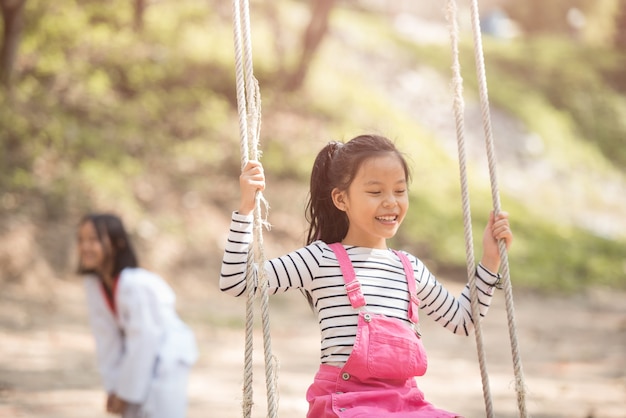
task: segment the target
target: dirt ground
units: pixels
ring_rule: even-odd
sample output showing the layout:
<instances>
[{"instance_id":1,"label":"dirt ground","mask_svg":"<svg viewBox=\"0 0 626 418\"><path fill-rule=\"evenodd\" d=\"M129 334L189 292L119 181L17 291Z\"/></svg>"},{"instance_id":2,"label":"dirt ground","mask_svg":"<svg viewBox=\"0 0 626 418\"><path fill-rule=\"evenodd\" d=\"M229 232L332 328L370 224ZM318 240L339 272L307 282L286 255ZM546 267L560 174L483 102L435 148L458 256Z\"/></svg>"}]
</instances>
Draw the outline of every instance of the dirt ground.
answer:
<instances>
[{"instance_id":1,"label":"dirt ground","mask_svg":"<svg viewBox=\"0 0 626 418\"><path fill-rule=\"evenodd\" d=\"M527 389L526 404L531 417L626 418L626 294L596 290L583 295L556 298L527 293L514 294L517 332ZM81 282L68 280L47 288L32 290L5 285L0 295L0 418L52 418L107 417L103 411L104 397L95 366L94 349L86 318ZM241 417L244 346L244 302L218 293L213 285L188 284L178 290L180 315L194 328L201 350L201 356L191 375L189 391L189 418L228 418ZM279 416L288 418L305 417L307 406L303 396L317 368L319 343L317 325L302 298L295 294L272 298L271 311L272 350L279 360ZM469 418L486 416L474 338L456 337L424 317L422 323L425 343L429 352L429 372L418 380L428 399L439 407L455 411ZM482 326L495 416L504 418L518 416L505 306L503 293L499 293ZM258 325L255 341L254 401L253 418L267 415L262 336ZM460 290L459 283L443 281L453 290Z\"/></svg>"}]
</instances>

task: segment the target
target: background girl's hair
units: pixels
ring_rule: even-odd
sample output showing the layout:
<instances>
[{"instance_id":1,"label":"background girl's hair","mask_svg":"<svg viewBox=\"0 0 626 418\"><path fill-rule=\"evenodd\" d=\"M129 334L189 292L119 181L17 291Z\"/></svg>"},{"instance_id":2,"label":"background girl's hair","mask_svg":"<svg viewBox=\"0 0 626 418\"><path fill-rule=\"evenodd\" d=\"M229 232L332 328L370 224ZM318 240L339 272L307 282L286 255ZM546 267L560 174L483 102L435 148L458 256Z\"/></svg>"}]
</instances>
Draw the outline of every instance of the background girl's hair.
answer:
<instances>
[{"instance_id":1,"label":"background girl's hair","mask_svg":"<svg viewBox=\"0 0 626 418\"><path fill-rule=\"evenodd\" d=\"M113 267L112 276L115 277L126 267L138 267L138 262L134 250L122 221L118 216L104 213L102 214L95 213L86 215L81 219L80 226L86 222L92 222L97 232L98 238L105 249L108 247L105 240L109 241L113 258ZM79 265L79 273L94 273L90 271L86 271Z\"/></svg>"},{"instance_id":2,"label":"background girl's hair","mask_svg":"<svg viewBox=\"0 0 626 418\"><path fill-rule=\"evenodd\" d=\"M348 219L346 214L335 206L332 200L331 193L334 188L341 190L347 190L355 177L360 166L367 159L387 153L394 153L398 158L404 169L408 184L410 176L408 165L403 155L397 149L392 141L382 136L376 135L360 135L345 143L331 141L318 153L313 166L310 181L310 191L306 209L306 218L309 223L307 238L307 245L317 240L329 243L341 241L347 233L348 227Z\"/></svg>"}]
</instances>

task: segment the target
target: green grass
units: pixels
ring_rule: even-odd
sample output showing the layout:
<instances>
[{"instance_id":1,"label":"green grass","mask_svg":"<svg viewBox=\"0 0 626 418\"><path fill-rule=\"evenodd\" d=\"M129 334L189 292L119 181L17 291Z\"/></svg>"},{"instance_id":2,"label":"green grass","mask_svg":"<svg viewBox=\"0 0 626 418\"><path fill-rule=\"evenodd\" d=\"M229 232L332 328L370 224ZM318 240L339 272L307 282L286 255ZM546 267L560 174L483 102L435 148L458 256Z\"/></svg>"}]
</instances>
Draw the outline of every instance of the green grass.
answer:
<instances>
[{"instance_id":1,"label":"green grass","mask_svg":"<svg viewBox=\"0 0 626 418\"><path fill-rule=\"evenodd\" d=\"M87 8L68 0L58 4L34 0L28 4L33 17L20 50L30 64L22 67L13 99L0 95L1 190L16 195L44 195L51 214L70 216L76 210L116 201L119 211L136 214L151 210L150 204L141 201L133 187L153 175L164 175L180 195L225 176L236 178L240 165L230 20L220 18L211 7L192 1L152 4L148 9L145 32L139 37L129 26L128 4L118 1L105 14L95 1ZM364 72L371 70L366 61L351 62L350 50L361 51L361 56L393 46L420 63L449 73L450 53L447 47L409 44L394 35L387 24L373 16L343 8L334 15L340 38L326 38L302 91L289 95L273 89L278 58L272 44L272 26L255 14L255 69L261 82L264 121L261 145L265 167L273 179L298 179L306 189L312 160L323 144L330 139L346 139L366 131L381 132L396 140L414 166L410 214L392 245L408 249L428 261L429 266L463 271L465 259L457 162L444 153L435 138L416 123L412 115L400 110L384 92L370 87ZM546 151L566 164L586 167L591 172L615 172L626 165L625 149L624 56L609 50L593 51L574 47L560 40L541 39L504 45L486 41L485 48L491 104L504 108L548 141ZM626 288L625 241L604 239L581 229L549 222L514 196L503 194L503 208L510 212L516 237L510 260L513 280L519 285L551 291L576 291L590 285ZM300 2L286 2L280 11L289 45L285 66L293 61L306 15ZM471 183L474 243L477 250L492 199L486 185ZM470 45L463 44L462 60L468 94L476 89ZM215 203L222 204L225 196L214 196ZM171 234L185 234L174 227Z\"/></svg>"}]
</instances>

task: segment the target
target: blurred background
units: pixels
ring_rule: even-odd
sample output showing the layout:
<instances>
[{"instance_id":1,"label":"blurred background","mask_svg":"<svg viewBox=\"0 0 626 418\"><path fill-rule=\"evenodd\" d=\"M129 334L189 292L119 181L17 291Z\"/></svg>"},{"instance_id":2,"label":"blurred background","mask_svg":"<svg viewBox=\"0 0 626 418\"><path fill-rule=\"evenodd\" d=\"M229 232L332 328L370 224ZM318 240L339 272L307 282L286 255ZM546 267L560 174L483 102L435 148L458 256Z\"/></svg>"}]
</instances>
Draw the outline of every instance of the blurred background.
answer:
<instances>
[{"instance_id":1,"label":"blurred background","mask_svg":"<svg viewBox=\"0 0 626 418\"><path fill-rule=\"evenodd\" d=\"M219 294L217 284L222 250L231 213L237 207L240 160L231 3L217 0L0 0L3 28L0 53L0 417L99 417L103 404L79 278L75 274L75 226L84 212L111 211L123 216L144 266L164 276L178 292L181 315L194 327L204 351L191 383L190 417L240 417L243 303ZM626 41L626 0L500 0L480 1L481 24L502 207L510 213L516 237L509 259L519 310L522 356L527 356L534 417L623 417L626 409ZM411 212L392 245L414 253L452 288L460 287L466 269L450 68L453 60L444 2L399 0L250 1L254 66L262 97L261 152L267 175L270 231L265 234L266 255L272 258L303 244L306 225L303 217L311 164L318 150L329 140L345 140L371 131L394 139L412 164ZM272 299L277 350L282 364L281 414L290 418L305 415L304 393L318 365L317 324L298 294ZM472 212L477 250L492 203L479 105L469 9L465 1L458 5ZM424 382L436 403L473 417L482 415L480 381L471 339L461 343L433 328L433 343L432 380ZM496 364L494 391L503 401L497 416L516 416L502 302L498 300L486 324ZM454 391L438 370L467 373L455 380ZM259 382L257 415L263 416L263 384Z\"/></svg>"}]
</instances>

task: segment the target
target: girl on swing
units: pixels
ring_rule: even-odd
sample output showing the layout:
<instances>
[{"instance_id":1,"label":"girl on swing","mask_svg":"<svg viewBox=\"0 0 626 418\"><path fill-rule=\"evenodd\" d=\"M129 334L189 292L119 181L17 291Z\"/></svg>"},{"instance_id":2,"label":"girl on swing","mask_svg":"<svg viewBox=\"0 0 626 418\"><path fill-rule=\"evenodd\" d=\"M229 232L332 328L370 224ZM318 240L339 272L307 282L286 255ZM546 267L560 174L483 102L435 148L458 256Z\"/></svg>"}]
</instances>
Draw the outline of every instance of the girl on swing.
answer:
<instances>
[{"instance_id":1,"label":"girl on swing","mask_svg":"<svg viewBox=\"0 0 626 418\"><path fill-rule=\"evenodd\" d=\"M346 143L330 142L319 152L312 169L307 215L309 225L306 246L283 256L267 261L263 267L266 271L270 293L296 288L305 293L318 317L321 334L321 365L306 395L309 405L308 418L455 417L460 415L439 409L426 401L414 378L426 373L427 361L418 326L418 308L450 331L466 336L473 330L469 284L456 299L435 278L418 258L406 252L389 249L385 241L395 235L408 210L409 169L404 157L386 137L362 134ZM235 296L245 295L247 256L251 246L255 193L265 189L264 171L259 161L250 161L240 175L241 198L239 210L233 213L221 269L220 290ZM506 212L495 216L491 214L483 236L483 256L475 272L481 316L485 316L491 301L494 287L498 286L500 259L497 241L504 240L508 249L513 237Z\"/></svg>"}]
</instances>

